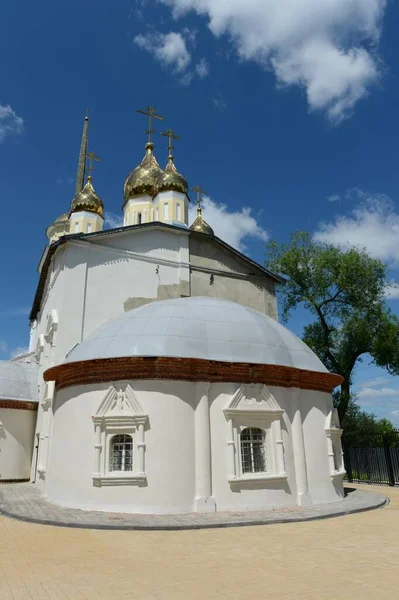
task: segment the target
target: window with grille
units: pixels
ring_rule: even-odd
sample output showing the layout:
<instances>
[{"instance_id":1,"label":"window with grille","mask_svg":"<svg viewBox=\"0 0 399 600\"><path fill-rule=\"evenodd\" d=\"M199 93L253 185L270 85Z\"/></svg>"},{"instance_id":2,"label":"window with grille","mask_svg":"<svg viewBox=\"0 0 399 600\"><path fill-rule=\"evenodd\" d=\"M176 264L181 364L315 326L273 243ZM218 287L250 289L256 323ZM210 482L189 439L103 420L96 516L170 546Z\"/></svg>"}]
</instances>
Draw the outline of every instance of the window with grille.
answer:
<instances>
[{"instance_id":1,"label":"window with grille","mask_svg":"<svg viewBox=\"0 0 399 600\"><path fill-rule=\"evenodd\" d=\"M120 435L116 435L111 439L110 448L110 471L133 471L133 438L129 435L122 434Z\"/></svg>"},{"instance_id":2,"label":"window with grille","mask_svg":"<svg viewBox=\"0 0 399 600\"><path fill-rule=\"evenodd\" d=\"M267 470L266 462L265 443L265 432L258 428L246 428L240 433L241 453L242 474L264 472Z\"/></svg>"}]
</instances>

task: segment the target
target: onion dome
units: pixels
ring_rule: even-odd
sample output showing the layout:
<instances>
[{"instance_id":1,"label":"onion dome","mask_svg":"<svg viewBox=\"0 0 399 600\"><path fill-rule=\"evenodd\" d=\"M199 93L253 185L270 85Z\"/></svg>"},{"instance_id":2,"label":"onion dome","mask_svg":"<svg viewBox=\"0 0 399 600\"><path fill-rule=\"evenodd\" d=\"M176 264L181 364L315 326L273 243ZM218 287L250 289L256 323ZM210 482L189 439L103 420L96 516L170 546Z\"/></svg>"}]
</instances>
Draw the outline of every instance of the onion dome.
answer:
<instances>
[{"instance_id":1,"label":"onion dome","mask_svg":"<svg viewBox=\"0 0 399 600\"><path fill-rule=\"evenodd\" d=\"M124 184L124 206L131 197L142 195L149 195L152 197L155 184L158 178L163 175L164 171L159 165L153 153L154 145L151 141L146 144L146 153L142 161L127 177Z\"/></svg>"},{"instance_id":2,"label":"onion dome","mask_svg":"<svg viewBox=\"0 0 399 600\"><path fill-rule=\"evenodd\" d=\"M68 222L69 218L69 213L64 213L58 217L54 222L53 224L54 226Z\"/></svg>"},{"instance_id":3,"label":"onion dome","mask_svg":"<svg viewBox=\"0 0 399 600\"><path fill-rule=\"evenodd\" d=\"M92 184L92 178L93 177L89 176L85 185L81 191L76 194L72 202L71 207L71 213L75 212L84 211L92 212L101 216L103 215L104 207L103 203L100 197L96 193Z\"/></svg>"},{"instance_id":4,"label":"onion dome","mask_svg":"<svg viewBox=\"0 0 399 600\"><path fill-rule=\"evenodd\" d=\"M197 214L196 218L192 224L189 228L190 230L205 233L209 235L214 235L214 231L213 230L207 222L203 219L202 214L202 208L199 206L197 209Z\"/></svg>"},{"instance_id":5,"label":"onion dome","mask_svg":"<svg viewBox=\"0 0 399 600\"><path fill-rule=\"evenodd\" d=\"M58 217L55 221L48 226L46 230L46 235L50 241L54 235L60 236L60 234L67 234L69 231L69 213L64 213Z\"/></svg>"},{"instance_id":6,"label":"onion dome","mask_svg":"<svg viewBox=\"0 0 399 600\"><path fill-rule=\"evenodd\" d=\"M159 193L167 191L174 191L179 192L186 195L188 194L188 185L186 180L183 175L178 172L173 162L173 158L170 154L165 170L157 179L155 184L153 193L154 197Z\"/></svg>"}]
</instances>

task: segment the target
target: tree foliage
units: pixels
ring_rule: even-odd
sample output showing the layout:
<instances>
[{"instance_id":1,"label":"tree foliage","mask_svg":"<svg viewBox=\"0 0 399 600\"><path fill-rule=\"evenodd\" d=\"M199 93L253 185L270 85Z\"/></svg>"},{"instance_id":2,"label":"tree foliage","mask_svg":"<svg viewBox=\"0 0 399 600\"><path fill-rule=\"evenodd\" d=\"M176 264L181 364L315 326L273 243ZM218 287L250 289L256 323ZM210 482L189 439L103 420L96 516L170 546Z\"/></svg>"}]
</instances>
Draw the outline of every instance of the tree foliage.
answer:
<instances>
[{"instance_id":1,"label":"tree foliage","mask_svg":"<svg viewBox=\"0 0 399 600\"><path fill-rule=\"evenodd\" d=\"M371 446L373 443L370 438L380 435L386 435L395 430L393 424L385 418L379 419L372 413L368 413L362 410L355 400L351 399L349 402L345 417L345 430L344 434L346 439L349 440L352 446L361 445Z\"/></svg>"},{"instance_id":2,"label":"tree foliage","mask_svg":"<svg viewBox=\"0 0 399 600\"><path fill-rule=\"evenodd\" d=\"M291 243L279 245L273 241L268 245L267 267L288 277L287 283L281 287L282 319L286 322L292 310L301 304L314 316L315 320L304 328L303 339L314 351L329 370L343 376L345 380L336 396L336 403L341 421L345 415L351 395L351 387L355 366L369 354L374 364L385 368L392 374L399 375L399 320L390 310L385 301L385 290L387 283L387 268L382 262L369 256L365 250L354 249L343 250L331 244L313 241L308 232L297 232L291 236Z\"/></svg>"}]
</instances>

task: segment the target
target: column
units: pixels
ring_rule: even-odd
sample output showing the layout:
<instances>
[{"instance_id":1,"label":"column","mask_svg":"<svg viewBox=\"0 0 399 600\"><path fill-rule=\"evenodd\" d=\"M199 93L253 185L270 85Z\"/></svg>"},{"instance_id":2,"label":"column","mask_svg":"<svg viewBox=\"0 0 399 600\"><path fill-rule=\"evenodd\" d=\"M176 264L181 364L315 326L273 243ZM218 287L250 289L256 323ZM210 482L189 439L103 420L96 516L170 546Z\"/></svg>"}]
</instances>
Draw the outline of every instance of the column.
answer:
<instances>
[{"instance_id":1,"label":"column","mask_svg":"<svg viewBox=\"0 0 399 600\"><path fill-rule=\"evenodd\" d=\"M210 416L209 411L209 399L208 395L210 384L207 382L198 382L196 388L196 397L197 401L195 413L195 457L196 487L195 508L196 512L215 512L216 508L215 500L212 496L211 454Z\"/></svg>"},{"instance_id":2,"label":"column","mask_svg":"<svg viewBox=\"0 0 399 600\"><path fill-rule=\"evenodd\" d=\"M235 448L234 434L233 429L233 422L231 417L228 422L229 432L229 439L227 443L228 444L229 466L229 478L235 478L236 476Z\"/></svg>"},{"instance_id":3,"label":"column","mask_svg":"<svg viewBox=\"0 0 399 600\"><path fill-rule=\"evenodd\" d=\"M334 455L334 451L332 438L330 433L327 432L327 443L328 451L329 463L329 467L330 473L334 473L337 470L335 464Z\"/></svg>"},{"instance_id":4,"label":"column","mask_svg":"<svg viewBox=\"0 0 399 600\"><path fill-rule=\"evenodd\" d=\"M276 461L277 473L282 475L285 474L284 450L283 446L282 431L280 417L279 419L275 421L276 442L277 446L277 452Z\"/></svg>"},{"instance_id":5,"label":"column","mask_svg":"<svg viewBox=\"0 0 399 600\"><path fill-rule=\"evenodd\" d=\"M100 424L95 424L95 442L94 447L95 451L94 456L94 475L92 475L97 477L101 475L101 452L102 448L101 439L101 428Z\"/></svg>"},{"instance_id":6,"label":"column","mask_svg":"<svg viewBox=\"0 0 399 600\"><path fill-rule=\"evenodd\" d=\"M144 453L145 449L144 434L144 424L140 423L138 426L138 439L137 446L138 448L137 467L138 474L144 475Z\"/></svg>"},{"instance_id":7,"label":"column","mask_svg":"<svg viewBox=\"0 0 399 600\"><path fill-rule=\"evenodd\" d=\"M297 388L292 388L292 415L293 415L291 428L292 434L292 439L294 458L295 471L297 490L297 504L300 506L307 506L312 504L311 499L309 494L307 472L305 450L302 421L300 406L300 396L301 390Z\"/></svg>"},{"instance_id":8,"label":"column","mask_svg":"<svg viewBox=\"0 0 399 600\"><path fill-rule=\"evenodd\" d=\"M49 407L47 403L42 403L42 418L40 436L39 453L37 470L42 477L43 477L46 471L47 459L48 441L49 433L48 435L49 423Z\"/></svg>"}]
</instances>

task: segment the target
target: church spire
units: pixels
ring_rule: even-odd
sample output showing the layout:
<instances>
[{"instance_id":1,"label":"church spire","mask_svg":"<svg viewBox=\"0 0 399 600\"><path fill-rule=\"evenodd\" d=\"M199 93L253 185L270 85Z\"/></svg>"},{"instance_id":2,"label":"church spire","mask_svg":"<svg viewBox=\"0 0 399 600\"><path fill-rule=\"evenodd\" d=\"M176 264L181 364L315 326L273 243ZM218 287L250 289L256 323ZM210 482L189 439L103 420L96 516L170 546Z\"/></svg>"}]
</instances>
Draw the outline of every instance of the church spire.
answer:
<instances>
[{"instance_id":1,"label":"church spire","mask_svg":"<svg viewBox=\"0 0 399 600\"><path fill-rule=\"evenodd\" d=\"M88 139L88 108L87 111L84 122L81 144L80 150L76 182L76 188L75 193L77 194L83 190L85 179L86 159Z\"/></svg>"}]
</instances>

